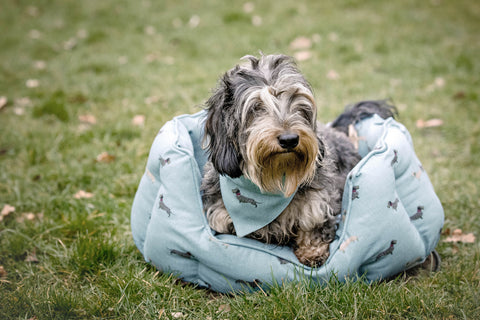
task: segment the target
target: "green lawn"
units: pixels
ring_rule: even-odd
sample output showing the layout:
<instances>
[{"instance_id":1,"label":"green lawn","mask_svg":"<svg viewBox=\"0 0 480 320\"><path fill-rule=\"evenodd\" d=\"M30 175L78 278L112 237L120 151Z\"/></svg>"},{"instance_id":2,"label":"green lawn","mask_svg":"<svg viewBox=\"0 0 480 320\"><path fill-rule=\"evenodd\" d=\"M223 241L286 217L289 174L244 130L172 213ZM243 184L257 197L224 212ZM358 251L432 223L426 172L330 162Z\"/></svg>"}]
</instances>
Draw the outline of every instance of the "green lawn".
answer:
<instances>
[{"instance_id":1,"label":"green lawn","mask_svg":"<svg viewBox=\"0 0 480 320\"><path fill-rule=\"evenodd\" d=\"M480 238L480 120L480 2L468 0L390 1L245 1L97 0L2 0L0 12L0 210L6 209L0 220L0 319L128 319L185 318L200 319L427 318L480 318L480 243L443 242L456 228ZM267 294L260 292L236 296L219 295L182 284L169 274L161 274L145 262L132 242L129 219L131 204L145 165L151 143L160 127L175 115L199 111L219 76L245 55L261 52L297 55L300 67L315 89L320 120L328 122L342 111L344 105L360 100L390 98L399 107L401 121L410 131L418 154L446 211L445 232L437 249L443 260L441 272L371 284L356 282L313 287L300 283L277 286ZM420 128L417 120L441 119L440 126ZM291 43L304 36L303 47Z\"/></svg>"}]
</instances>

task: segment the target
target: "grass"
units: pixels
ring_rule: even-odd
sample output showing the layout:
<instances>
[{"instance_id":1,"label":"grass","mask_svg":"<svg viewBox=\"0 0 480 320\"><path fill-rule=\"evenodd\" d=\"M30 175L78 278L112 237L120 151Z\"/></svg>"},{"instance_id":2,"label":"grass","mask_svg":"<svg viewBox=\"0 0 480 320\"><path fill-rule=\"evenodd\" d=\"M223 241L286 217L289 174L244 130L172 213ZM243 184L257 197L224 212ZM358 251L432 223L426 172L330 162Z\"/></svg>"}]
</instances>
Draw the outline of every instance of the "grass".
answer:
<instances>
[{"instance_id":1,"label":"grass","mask_svg":"<svg viewBox=\"0 0 480 320\"><path fill-rule=\"evenodd\" d=\"M146 264L132 242L129 221L130 207L154 136L163 123L176 115L198 111L221 73L234 65L241 56L260 52L296 54L290 43L300 35L312 39L308 59L298 63L317 92L320 119L330 122L346 104L364 99L391 98L400 109L400 120L411 131L417 152L433 183L446 212L445 230L461 229L480 237L479 201L480 151L479 91L480 85L480 3L466 0L452 1L292 1L254 2L252 13L243 1L143 1L4 0L0 14L0 95L7 99L0 111L0 208L10 204L16 208L0 222L0 294L0 318L5 319L135 319L174 318L236 319L389 318L480 318L480 247L477 239L474 244L440 242L438 250L444 261L439 273L397 278L389 282L367 284L363 282L331 283L322 287L299 283L279 285L268 294L261 292L236 296L220 295L190 287ZM416 120L443 119L443 125L433 128L416 128ZM135 115L146 115L144 125L131 124ZM93 196L77 199L75 195L82 190Z\"/></svg>"}]
</instances>

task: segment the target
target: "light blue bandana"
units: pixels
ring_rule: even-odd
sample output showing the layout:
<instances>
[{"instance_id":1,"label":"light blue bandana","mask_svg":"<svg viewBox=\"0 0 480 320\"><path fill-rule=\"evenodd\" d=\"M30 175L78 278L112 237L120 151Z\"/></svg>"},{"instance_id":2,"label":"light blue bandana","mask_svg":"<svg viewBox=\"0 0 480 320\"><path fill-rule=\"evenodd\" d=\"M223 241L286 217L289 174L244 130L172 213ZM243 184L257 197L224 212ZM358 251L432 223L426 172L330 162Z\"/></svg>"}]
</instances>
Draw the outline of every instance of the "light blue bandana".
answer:
<instances>
[{"instance_id":1,"label":"light blue bandana","mask_svg":"<svg viewBox=\"0 0 480 320\"><path fill-rule=\"evenodd\" d=\"M237 236L242 237L260 229L268 224L278 217L288 205L292 199L294 195L286 198L283 194L279 193L278 194L262 192L253 182L243 176L236 178L220 175L220 186L223 200L226 208L233 222Z\"/></svg>"}]
</instances>

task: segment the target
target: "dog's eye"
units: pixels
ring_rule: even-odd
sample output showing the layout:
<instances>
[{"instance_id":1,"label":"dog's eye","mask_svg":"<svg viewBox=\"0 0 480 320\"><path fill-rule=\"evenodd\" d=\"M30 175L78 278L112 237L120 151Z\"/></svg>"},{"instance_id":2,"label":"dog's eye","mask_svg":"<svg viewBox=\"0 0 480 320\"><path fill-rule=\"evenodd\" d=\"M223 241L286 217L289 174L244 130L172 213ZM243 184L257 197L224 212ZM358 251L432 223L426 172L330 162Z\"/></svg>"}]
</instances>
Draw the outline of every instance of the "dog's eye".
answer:
<instances>
[{"instance_id":1,"label":"dog's eye","mask_svg":"<svg viewBox=\"0 0 480 320\"><path fill-rule=\"evenodd\" d=\"M314 117L313 111L310 105L300 104L296 104L298 105L295 105L292 111L299 114L299 115L305 119L310 120Z\"/></svg>"},{"instance_id":2,"label":"dog's eye","mask_svg":"<svg viewBox=\"0 0 480 320\"><path fill-rule=\"evenodd\" d=\"M257 115L263 112L264 112L265 109L263 104L261 102L257 102L252 106L251 111L252 114Z\"/></svg>"}]
</instances>

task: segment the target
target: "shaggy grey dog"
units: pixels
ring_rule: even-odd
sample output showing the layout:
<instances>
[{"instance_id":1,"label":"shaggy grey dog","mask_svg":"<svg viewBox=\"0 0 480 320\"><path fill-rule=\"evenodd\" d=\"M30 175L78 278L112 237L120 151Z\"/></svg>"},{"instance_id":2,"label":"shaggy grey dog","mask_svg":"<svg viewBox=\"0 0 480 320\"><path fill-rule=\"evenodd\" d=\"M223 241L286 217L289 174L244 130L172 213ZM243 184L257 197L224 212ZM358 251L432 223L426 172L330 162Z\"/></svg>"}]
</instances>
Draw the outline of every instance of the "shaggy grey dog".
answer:
<instances>
[{"instance_id":1,"label":"shaggy grey dog","mask_svg":"<svg viewBox=\"0 0 480 320\"><path fill-rule=\"evenodd\" d=\"M268 243L292 246L299 261L305 265L318 266L324 263L329 255L329 244L334 240L337 217L341 210L341 202L346 176L361 158L346 133L353 123L375 112L385 118L392 115L391 110L376 102L361 103L348 110L329 127L316 121L317 109L311 87L300 72L292 58L284 55L269 55L258 58L251 56L245 57L246 63L236 66L224 74L213 94L206 103L207 115L205 126L205 142L209 156L201 188L204 207L208 221L212 229L219 233L236 234L235 226L223 200L227 193L233 192L239 204L263 214L254 198L244 196L239 188L221 191L221 176L234 179L241 177L253 183L263 194L280 195L289 203L274 220L246 236Z\"/></svg>"}]
</instances>

